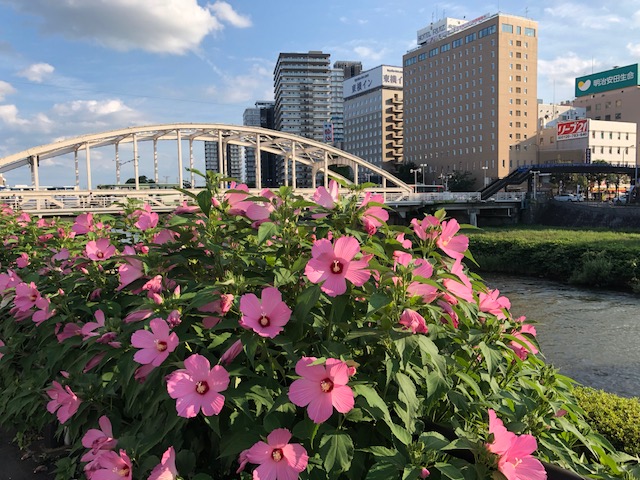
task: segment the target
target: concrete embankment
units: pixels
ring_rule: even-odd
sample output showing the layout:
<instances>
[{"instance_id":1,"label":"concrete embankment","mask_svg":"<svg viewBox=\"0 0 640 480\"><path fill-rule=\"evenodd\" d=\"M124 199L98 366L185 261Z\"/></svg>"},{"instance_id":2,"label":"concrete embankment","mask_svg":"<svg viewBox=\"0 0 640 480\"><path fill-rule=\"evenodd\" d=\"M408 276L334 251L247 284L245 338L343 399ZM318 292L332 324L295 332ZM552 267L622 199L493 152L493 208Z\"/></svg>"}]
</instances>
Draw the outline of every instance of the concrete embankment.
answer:
<instances>
[{"instance_id":1,"label":"concrete embankment","mask_svg":"<svg viewBox=\"0 0 640 480\"><path fill-rule=\"evenodd\" d=\"M605 203L573 202L564 202L550 201L535 208L534 223L551 226L570 227L603 228L613 230L640 230L640 205L610 205Z\"/></svg>"}]
</instances>

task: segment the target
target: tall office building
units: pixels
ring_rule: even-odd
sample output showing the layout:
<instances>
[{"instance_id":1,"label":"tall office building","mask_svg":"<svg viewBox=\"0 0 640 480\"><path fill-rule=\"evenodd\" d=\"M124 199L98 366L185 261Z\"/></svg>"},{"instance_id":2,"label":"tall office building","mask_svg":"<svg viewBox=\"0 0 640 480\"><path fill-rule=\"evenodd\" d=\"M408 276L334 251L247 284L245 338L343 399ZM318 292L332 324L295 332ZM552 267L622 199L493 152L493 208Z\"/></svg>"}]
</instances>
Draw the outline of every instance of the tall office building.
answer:
<instances>
[{"instance_id":1,"label":"tall office building","mask_svg":"<svg viewBox=\"0 0 640 480\"><path fill-rule=\"evenodd\" d=\"M330 70L330 115L329 128L331 132L331 136L326 136L324 141L342 149L344 140L344 70L335 68Z\"/></svg>"},{"instance_id":2,"label":"tall office building","mask_svg":"<svg viewBox=\"0 0 640 480\"><path fill-rule=\"evenodd\" d=\"M346 80L355 76L359 75L362 71L362 63L359 61L336 61L333 66L334 69L341 69L344 73L344 79Z\"/></svg>"},{"instance_id":3,"label":"tall office building","mask_svg":"<svg viewBox=\"0 0 640 480\"><path fill-rule=\"evenodd\" d=\"M234 179L239 182L246 183L245 152L244 147L237 145L227 144L226 161L227 159L226 172L227 176ZM219 157L218 142L214 141L204 141L205 159L205 168L207 171L220 172L219 163ZM255 172L254 177L255 180Z\"/></svg>"},{"instance_id":4,"label":"tall office building","mask_svg":"<svg viewBox=\"0 0 640 480\"><path fill-rule=\"evenodd\" d=\"M275 126L276 130L294 134L317 141L328 143L332 143L333 138L325 133L328 129L326 125L331 123L331 72L329 59L331 55L318 51L311 51L307 53L280 53L274 71L275 111ZM311 169L297 162L296 167L296 184L301 187L311 187ZM279 178L283 178L284 170L278 173Z\"/></svg>"},{"instance_id":5,"label":"tall office building","mask_svg":"<svg viewBox=\"0 0 640 480\"><path fill-rule=\"evenodd\" d=\"M271 101L257 101L254 108L248 108L244 111L243 118L243 125L248 126L255 126L270 129L274 129L274 116L275 102ZM278 186L276 171L276 155L265 151L261 152L261 185L264 187L274 187ZM251 148L245 147L246 180L248 185L252 186L256 185L256 166L255 149Z\"/></svg>"},{"instance_id":6,"label":"tall office building","mask_svg":"<svg viewBox=\"0 0 640 480\"><path fill-rule=\"evenodd\" d=\"M499 13L488 14L471 21L445 18L418 31L418 47L403 56L404 78L404 160L425 167L427 183L435 182L456 171L469 172L476 178L476 186L481 187L483 176L489 180L506 176L515 166L510 158L510 149L536 135L537 114L537 22L522 17Z\"/></svg>"},{"instance_id":7,"label":"tall office building","mask_svg":"<svg viewBox=\"0 0 640 480\"><path fill-rule=\"evenodd\" d=\"M375 165L389 171L394 171L398 163L403 159L403 71L401 67L382 65L344 81L344 114L345 135L344 150L358 156ZM369 181L375 179L362 177L359 181Z\"/></svg>"},{"instance_id":8,"label":"tall office building","mask_svg":"<svg viewBox=\"0 0 640 480\"><path fill-rule=\"evenodd\" d=\"M329 59L330 55L319 51L311 51L307 53L280 53L274 72L275 112L275 126L277 130L295 134L318 141L324 141L324 125L330 121L330 70Z\"/></svg>"}]
</instances>

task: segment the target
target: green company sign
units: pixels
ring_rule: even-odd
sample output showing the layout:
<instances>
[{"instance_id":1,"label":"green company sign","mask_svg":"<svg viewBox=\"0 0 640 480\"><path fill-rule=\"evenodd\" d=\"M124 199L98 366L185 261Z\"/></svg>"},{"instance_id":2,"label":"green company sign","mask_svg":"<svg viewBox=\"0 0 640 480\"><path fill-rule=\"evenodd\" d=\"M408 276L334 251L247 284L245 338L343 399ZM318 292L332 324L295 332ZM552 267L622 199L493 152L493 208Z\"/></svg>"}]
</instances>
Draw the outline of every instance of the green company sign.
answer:
<instances>
[{"instance_id":1,"label":"green company sign","mask_svg":"<svg viewBox=\"0 0 640 480\"><path fill-rule=\"evenodd\" d=\"M575 96L578 97L616 89L639 85L638 72L638 64L634 64L627 66L613 69L598 73L576 78L575 91Z\"/></svg>"}]
</instances>

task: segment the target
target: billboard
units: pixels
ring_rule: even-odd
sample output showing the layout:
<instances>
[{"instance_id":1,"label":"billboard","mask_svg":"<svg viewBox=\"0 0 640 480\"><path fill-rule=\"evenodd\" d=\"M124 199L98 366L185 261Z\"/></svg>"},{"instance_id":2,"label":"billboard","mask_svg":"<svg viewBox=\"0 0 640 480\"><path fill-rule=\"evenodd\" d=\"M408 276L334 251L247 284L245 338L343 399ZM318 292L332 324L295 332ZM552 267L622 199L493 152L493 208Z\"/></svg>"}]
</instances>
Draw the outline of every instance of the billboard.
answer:
<instances>
[{"instance_id":1,"label":"billboard","mask_svg":"<svg viewBox=\"0 0 640 480\"><path fill-rule=\"evenodd\" d=\"M639 85L638 76L638 63L632 65L616 68L598 73L584 76L576 78L575 83L575 96L579 97L617 89Z\"/></svg>"},{"instance_id":2,"label":"billboard","mask_svg":"<svg viewBox=\"0 0 640 480\"><path fill-rule=\"evenodd\" d=\"M333 124L331 123L324 123L323 126L324 138L324 142L327 143L333 143L334 137Z\"/></svg>"},{"instance_id":3,"label":"billboard","mask_svg":"<svg viewBox=\"0 0 640 480\"><path fill-rule=\"evenodd\" d=\"M557 124L557 141L588 137L589 130L588 127L588 119L581 119L583 120L578 120L566 122L562 122Z\"/></svg>"},{"instance_id":4,"label":"billboard","mask_svg":"<svg viewBox=\"0 0 640 480\"><path fill-rule=\"evenodd\" d=\"M382 87L402 89L403 85L403 71L402 67L397 67L382 65L343 81L344 98L347 98L364 93L368 91L377 89Z\"/></svg>"}]
</instances>

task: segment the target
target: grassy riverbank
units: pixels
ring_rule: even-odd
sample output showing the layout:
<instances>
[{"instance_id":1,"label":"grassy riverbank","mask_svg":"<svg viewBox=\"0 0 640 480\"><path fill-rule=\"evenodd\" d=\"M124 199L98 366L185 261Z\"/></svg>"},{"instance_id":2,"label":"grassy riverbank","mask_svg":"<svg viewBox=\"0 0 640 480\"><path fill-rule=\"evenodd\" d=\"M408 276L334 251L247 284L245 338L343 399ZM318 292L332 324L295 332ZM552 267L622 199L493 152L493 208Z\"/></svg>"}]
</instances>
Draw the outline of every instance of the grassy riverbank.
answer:
<instances>
[{"instance_id":1,"label":"grassy riverbank","mask_svg":"<svg viewBox=\"0 0 640 480\"><path fill-rule=\"evenodd\" d=\"M640 292L640 233L629 233L604 230L566 229L535 226L516 226L518 227L474 229L463 232L470 237L470 249L479 265L478 271L542 277L583 286Z\"/></svg>"}]
</instances>

